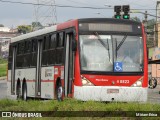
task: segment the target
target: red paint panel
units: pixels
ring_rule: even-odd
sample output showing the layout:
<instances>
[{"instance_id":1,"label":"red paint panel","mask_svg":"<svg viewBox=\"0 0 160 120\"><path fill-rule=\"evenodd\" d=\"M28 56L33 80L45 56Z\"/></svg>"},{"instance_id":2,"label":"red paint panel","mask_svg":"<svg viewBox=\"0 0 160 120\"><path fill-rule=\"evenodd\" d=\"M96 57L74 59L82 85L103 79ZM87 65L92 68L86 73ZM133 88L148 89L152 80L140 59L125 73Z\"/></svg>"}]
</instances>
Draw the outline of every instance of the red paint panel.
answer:
<instances>
[{"instance_id":1,"label":"red paint panel","mask_svg":"<svg viewBox=\"0 0 160 120\"><path fill-rule=\"evenodd\" d=\"M54 80L41 80L41 82L54 82ZM36 80L26 80L26 82L36 82ZM7 82L12 82L10 80ZM22 80L21 79L21 81L22 81Z\"/></svg>"},{"instance_id":2,"label":"red paint panel","mask_svg":"<svg viewBox=\"0 0 160 120\"><path fill-rule=\"evenodd\" d=\"M71 20L66 22L65 22L57 25L57 31L66 29L72 27L76 27L77 25L78 20Z\"/></svg>"},{"instance_id":3,"label":"red paint panel","mask_svg":"<svg viewBox=\"0 0 160 120\"><path fill-rule=\"evenodd\" d=\"M144 87L148 87L148 63L147 52L147 48L146 44L147 46L146 40L147 42L146 34L144 29L144 25L142 23L142 36L144 43L143 41L144 49L144 78L142 86Z\"/></svg>"},{"instance_id":4,"label":"red paint panel","mask_svg":"<svg viewBox=\"0 0 160 120\"><path fill-rule=\"evenodd\" d=\"M79 54L78 50L79 51L78 45L77 43L77 50L75 56L75 62L74 60L75 69L74 67L75 72L74 70L75 76L74 83L72 85L82 86L80 85L82 85L80 77L80 67ZM70 20L72 21L68 21L64 23L57 25L57 30L61 30L66 29L71 27L75 27L76 33L76 38L78 44L78 41L78 20ZM73 88L72 91L73 92L74 91L74 87L71 88Z\"/></svg>"},{"instance_id":5,"label":"red paint panel","mask_svg":"<svg viewBox=\"0 0 160 120\"><path fill-rule=\"evenodd\" d=\"M83 76L93 83L95 86L128 86L128 87L134 84L137 80L141 78L143 76L108 76L104 75L106 76L102 75L83 75Z\"/></svg>"}]
</instances>

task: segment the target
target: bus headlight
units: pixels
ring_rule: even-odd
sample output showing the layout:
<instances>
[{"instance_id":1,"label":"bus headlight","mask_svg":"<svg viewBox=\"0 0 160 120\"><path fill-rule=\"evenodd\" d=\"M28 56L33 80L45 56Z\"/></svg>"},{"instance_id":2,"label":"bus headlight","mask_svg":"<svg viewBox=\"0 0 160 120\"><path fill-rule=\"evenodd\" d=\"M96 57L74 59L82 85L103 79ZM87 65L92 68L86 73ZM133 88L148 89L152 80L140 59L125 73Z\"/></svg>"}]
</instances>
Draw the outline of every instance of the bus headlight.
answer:
<instances>
[{"instance_id":1,"label":"bus headlight","mask_svg":"<svg viewBox=\"0 0 160 120\"><path fill-rule=\"evenodd\" d=\"M133 87L142 87L143 77L142 77L131 86Z\"/></svg>"},{"instance_id":2,"label":"bus headlight","mask_svg":"<svg viewBox=\"0 0 160 120\"><path fill-rule=\"evenodd\" d=\"M85 86L94 86L94 84L92 84L89 80L82 76L81 75L82 85Z\"/></svg>"}]
</instances>

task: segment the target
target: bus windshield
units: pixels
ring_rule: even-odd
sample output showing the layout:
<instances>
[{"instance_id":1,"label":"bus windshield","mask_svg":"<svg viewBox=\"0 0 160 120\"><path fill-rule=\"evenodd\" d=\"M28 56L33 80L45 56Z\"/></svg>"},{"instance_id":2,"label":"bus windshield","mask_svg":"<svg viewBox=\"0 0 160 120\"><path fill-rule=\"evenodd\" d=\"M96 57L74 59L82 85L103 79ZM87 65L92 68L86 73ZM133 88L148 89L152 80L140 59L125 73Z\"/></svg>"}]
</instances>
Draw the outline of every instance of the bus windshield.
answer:
<instances>
[{"instance_id":1,"label":"bus windshield","mask_svg":"<svg viewBox=\"0 0 160 120\"><path fill-rule=\"evenodd\" d=\"M142 72L143 70L143 50L142 37L138 36L117 35L100 35L96 34L98 35L80 35L80 51L81 69L84 71L89 71L116 72Z\"/></svg>"}]
</instances>

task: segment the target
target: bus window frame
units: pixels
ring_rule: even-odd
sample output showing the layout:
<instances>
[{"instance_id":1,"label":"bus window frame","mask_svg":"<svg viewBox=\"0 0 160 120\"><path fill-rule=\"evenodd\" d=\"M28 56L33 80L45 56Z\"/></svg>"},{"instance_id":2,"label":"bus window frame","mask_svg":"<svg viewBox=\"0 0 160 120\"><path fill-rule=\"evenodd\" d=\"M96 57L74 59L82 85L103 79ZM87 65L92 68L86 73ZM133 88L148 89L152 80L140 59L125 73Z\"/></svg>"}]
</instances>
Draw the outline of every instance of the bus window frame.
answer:
<instances>
[{"instance_id":1,"label":"bus window frame","mask_svg":"<svg viewBox=\"0 0 160 120\"><path fill-rule=\"evenodd\" d=\"M80 74L88 74L103 75L111 75L120 76L127 75L125 76L136 75L134 76L144 75L144 69L141 73L141 71L137 72L118 72L110 71L112 72L108 71L110 72L106 71L108 72L102 71L88 71L82 70L80 57L81 53L80 44L80 35L88 35L92 34L91 35L94 33L92 32L86 32L89 33L91 34L88 34L84 33L86 34L79 34L78 32L78 46L77 46L79 50L79 59L80 63L79 61L80 65ZM99 32L98 30L99 35L120 35L135 36L141 36L142 38L142 42L143 43L144 38L143 37L142 32L139 34L122 33L118 34L119 33L113 34L112 34L109 32ZM143 49L143 56L144 54L144 44L142 44L142 45ZM144 62L144 57L143 60ZM113 41L112 42L113 44ZM114 53L114 50L113 51Z\"/></svg>"}]
</instances>

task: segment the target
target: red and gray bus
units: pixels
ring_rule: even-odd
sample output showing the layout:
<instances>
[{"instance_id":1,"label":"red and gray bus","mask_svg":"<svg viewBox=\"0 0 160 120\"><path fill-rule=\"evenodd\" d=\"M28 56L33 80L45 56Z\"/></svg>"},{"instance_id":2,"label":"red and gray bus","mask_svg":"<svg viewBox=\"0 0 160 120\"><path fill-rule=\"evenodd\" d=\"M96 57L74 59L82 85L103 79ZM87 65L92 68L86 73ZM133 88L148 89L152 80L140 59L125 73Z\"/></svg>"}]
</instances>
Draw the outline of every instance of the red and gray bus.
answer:
<instances>
[{"instance_id":1,"label":"red and gray bus","mask_svg":"<svg viewBox=\"0 0 160 120\"><path fill-rule=\"evenodd\" d=\"M110 18L85 18L83 19L78 19L72 20L40 30L19 36L12 39L9 50L8 69L8 94L23 98L25 100L29 97L33 98L54 99L62 100L66 97L71 97L85 101L89 100L102 101L147 101L148 74L147 76L148 69L147 66L146 36L143 24L135 21Z\"/></svg>"}]
</instances>

